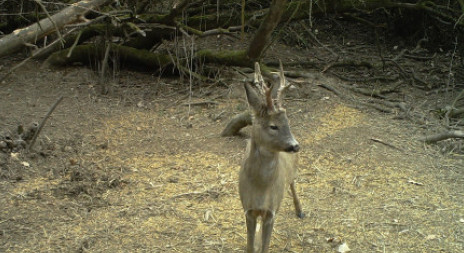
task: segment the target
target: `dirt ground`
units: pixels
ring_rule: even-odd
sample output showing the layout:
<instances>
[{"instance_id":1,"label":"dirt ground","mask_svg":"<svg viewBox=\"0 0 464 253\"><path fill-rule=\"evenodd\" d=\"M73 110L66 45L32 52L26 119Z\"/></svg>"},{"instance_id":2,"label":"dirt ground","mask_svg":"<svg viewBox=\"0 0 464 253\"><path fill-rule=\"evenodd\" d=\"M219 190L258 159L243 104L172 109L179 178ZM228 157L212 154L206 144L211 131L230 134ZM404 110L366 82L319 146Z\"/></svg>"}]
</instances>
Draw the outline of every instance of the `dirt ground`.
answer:
<instances>
[{"instance_id":1,"label":"dirt ground","mask_svg":"<svg viewBox=\"0 0 464 253\"><path fill-rule=\"evenodd\" d=\"M220 137L220 133L230 118L247 108L240 76L232 71L221 72L229 87L208 84L193 86L193 98L188 97L189 82L121 70L114 82L112 95L101 96L97 84L97 75L86 67L70 67L57 70L40 70L40 62L30 62L0 85L0 130L4 133L40 120L60 95L64 98L47 122L32 152L0 153L0 252L243 252L246 242L245 220L238 194L238 172L248 136L246 128L241 136L226 138ZM336 87L343 81L311 70L310 76L298 83L285 102L293 132L302 147L297 187L306 217L301 220L295 216L290 195L287 194L277 218L271 243L271 252L337 252L340 245L345 244L354 252L464 252L464 164L462 155L440 150L439 146L427 145L416 140L430 131L395 115L357 106L316 85L323 83ZM411 104L418 103L427 95L405 86L397 95ZM21 59L8 59L3 62L2 74Z\"/></svg>"}]
</instances>

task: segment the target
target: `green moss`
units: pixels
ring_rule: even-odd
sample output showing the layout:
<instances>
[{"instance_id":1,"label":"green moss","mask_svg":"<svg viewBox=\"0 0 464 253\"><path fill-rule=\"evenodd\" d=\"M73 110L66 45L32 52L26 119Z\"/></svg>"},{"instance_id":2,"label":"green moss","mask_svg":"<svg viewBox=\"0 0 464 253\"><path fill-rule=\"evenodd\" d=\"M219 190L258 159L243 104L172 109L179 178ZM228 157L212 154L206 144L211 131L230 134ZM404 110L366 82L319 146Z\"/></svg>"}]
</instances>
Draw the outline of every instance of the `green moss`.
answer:
<instances>
[{"instance_id":1,"label":"green moss","mask_svg":"<svg viewBox=\"0 0 464 253\"><path fill-rule=\"evenodd\" d=\"M116 55L119 57L120 64L124 67L139 69L154 69L165 68L171 65L171 59L168 55L156 54L144 49L137 49L125 46L113 45L111 49L111 54ZM104 50L103 46L93 45L80 45L75 47L70 57L66 57L70 49L62 50L53 54L47 59L46 63L55 66L64 66L79 62L85 64L91 65L102 60Z\"/></svg>"},{"instance_id":2,"label":"green moss","mask_svg":"<svg viewBox=\"0 0 464 253\"><path fill-rule=\"evenodd\" d=\"M248 67L253 68L253 63L247 58L245 50L225 50L213 52L213 51L205 49L206 50L201 50L197 52L196 57L204 59L204 61L210 63L214 63L226 65L230 65Z\"/></svg>"}]
</instances>

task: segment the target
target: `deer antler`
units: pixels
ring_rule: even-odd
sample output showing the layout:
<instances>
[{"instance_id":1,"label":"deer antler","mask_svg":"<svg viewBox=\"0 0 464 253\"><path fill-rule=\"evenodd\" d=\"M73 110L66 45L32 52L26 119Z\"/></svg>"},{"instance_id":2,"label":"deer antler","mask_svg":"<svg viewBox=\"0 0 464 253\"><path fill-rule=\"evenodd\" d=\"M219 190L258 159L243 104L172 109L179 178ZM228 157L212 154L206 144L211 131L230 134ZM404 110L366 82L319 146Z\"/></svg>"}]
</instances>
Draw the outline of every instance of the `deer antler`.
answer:
<instances>
[{"instance_id":1,"label":"deer antler","mask_svg":"<svg viewBox=\"0 0 464 253\"><path fill-rule=\"evenodd\" d=\"M262 96L264 96L268 110L272 111L276 110L275 109L272 97L272 89L268 87L264 81L264 80L261 73L259 64L260 63L256 62L255 63L254 83L256 85Z\"/></svg>"},{"instance_id":2,"label":"deer antler","mask_svg":"<svg viewBox=\"0 0 464 253\"><path fill-rule=\"evenodd\" d=\"M283 67L281 60L279 60L279 65L280 69L279 76L280 81L279 86L277 91L276 100L277 108L279 109L283 109L282 102L282 92L287 89L290 85L286 81L284 74Z\"/></svg>"}]
</instances>

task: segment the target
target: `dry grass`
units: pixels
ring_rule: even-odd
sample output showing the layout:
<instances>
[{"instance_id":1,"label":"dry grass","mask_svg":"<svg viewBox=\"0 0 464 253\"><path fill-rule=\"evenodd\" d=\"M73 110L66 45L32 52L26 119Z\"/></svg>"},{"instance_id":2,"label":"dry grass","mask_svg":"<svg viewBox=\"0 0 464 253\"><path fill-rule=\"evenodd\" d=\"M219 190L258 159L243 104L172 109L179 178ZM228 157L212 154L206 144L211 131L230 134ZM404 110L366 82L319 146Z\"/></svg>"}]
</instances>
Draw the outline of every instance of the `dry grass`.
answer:
<instances>
[{"instance_id":1,"label":"dry grass","mask_svg":"<svg viewBox=\"0 0 464 253\"><path fill-rule=\"evenodd\" d=\"M3 157L3 178L0 182L0 252L243 252L246 235L243 212L240 205L237 186L238 171L245 144L244 137L222 138L218 136L228 118L239 108L243 108L243 101L238 97L223 96L214 108L194 107L189 119L182 100L176 101L183 91L168 80L161 87L165 94L175 94L170 97L146 95L159 87L149 76L139 75L120 79L127 88L117 89L115 96L104 98L94 95L92 81L80 73L84 69L71 69L68 73L58 72L49 77L30 70L28 77L12 77L10 88L0 90L1 106L9 111L0 110L3 128L41 117L58 94L64 94L67 98L50 119L41 138L41 151L53 144L45 157L20 154L18 160ZM394 121L391 116L353 108L326 91L312 87L311 96L287 102L294 133L302 145L300 173L297 186L307 217L301 221L294 216L291 199L287 196L278 215L271 243L271 252L336 252L338 246L345 242L355 252L462 252L464 248L464 182L462 157L440 154L432 147L424 146L415 140L423 131L406 121ZM61 75L61 84L50 87L50 79ZM28 161L32 167L23 168L18 161ZM216 121L209 116L223 113L224 117ZM381 140L398 148L394 149L371 139ZM36 106L23 106L24 100ZM220 90L219 94L229 94L227 90ZM9 117L13 110L18 117ZM21 175L21 180L15 180L15 175Z\"/></svg>"}]
</instances>

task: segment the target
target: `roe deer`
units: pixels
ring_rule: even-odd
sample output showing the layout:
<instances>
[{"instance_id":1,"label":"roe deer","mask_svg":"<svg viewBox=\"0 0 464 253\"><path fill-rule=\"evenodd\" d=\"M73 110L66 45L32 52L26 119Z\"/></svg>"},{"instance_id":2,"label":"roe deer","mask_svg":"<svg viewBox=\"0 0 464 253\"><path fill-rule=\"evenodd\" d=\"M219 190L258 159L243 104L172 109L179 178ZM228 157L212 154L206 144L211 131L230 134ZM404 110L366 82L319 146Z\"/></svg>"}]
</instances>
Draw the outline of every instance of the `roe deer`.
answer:
<instances>
[{"instance_id":1,"label":"roe deer","mask_svg":"<svg viewBox=\"0 0 464 253\"><path fill-rule=\"evenodd\" d=\"M253 88L250 84L245 84L246 96L253 113L251 140L248 143L244 161L239 177L239 188L240 198L245 212L247 231L247 253L254 252L255 233L257 224L257 218L261 215L262 223L262 231L261 252L268 252L275 216L281 204L286 186L290 185L297 217L304 218L300 202L296 194L294 180L296 176L297 156L291 153L299 152L299 145L291 133L285 109L282 106L282 92L288 87L283 72L282 64L280 64L280 83L268 87L265 83L261 74L259 64L255 62L255 78L254 82L257 89ZM275 99L272 94L276 94Z\"/></svg>"}]
</instances>

